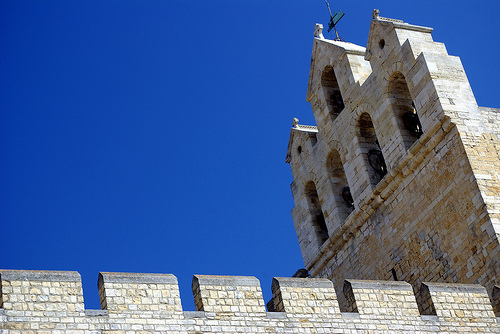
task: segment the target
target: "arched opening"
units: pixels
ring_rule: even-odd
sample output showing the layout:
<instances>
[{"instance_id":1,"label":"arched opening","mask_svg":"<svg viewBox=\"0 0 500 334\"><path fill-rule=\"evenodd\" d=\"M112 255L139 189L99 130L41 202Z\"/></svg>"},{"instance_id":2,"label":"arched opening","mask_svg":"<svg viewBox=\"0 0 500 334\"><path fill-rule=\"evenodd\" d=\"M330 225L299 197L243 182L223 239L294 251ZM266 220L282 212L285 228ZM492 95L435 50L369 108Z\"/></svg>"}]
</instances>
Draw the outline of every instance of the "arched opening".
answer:
<instances>
[{"instance_id":1,"label":"arched opening","mask_svg":"<svg viewBox=\"0 0 500 334\"><path fill-rule=\"evenodd\" d=\"M311 216L312 222L312 227L315 232L316 239L318 242L318 246L321 246L328 238L328 231L323 213L321 207L319 198L315 184L313 181L309 181L306 185L305 189L306 195L308 199L309 211Z\"/></svg>"},{"instance_id":2,"label":"arched opening","mask_svg":"<svg viewBox=\"0 0 500 334\"><path fill-rule=\"evenodd\" d=\"M402 140L407 151L413 144L423 133L421 124L407 84L404 75L400 72L395 72L390 78L388 88L389 97L395 115L397 119L398 127L402 135Z\"/></svg>"},{"instance_id":3,"label":"arched opening","mask_svg":"<svg viewBox=\"0 0 500 334\"><path fill-rule=\"evenodd\" d=\"M370 183L374 186L387 174L387 169L380 145L377 139L375 130L370 115L365 112L360 115L358 123L360 144L361 152L364 156L366 162L368 166L368 171L370 179Z\"/></svg>"},{"instance_id":4,"label":"arched opening","mask_svg":"<svg viewBox=\"0 0 500 334\"><path fill-rule=\"evenodd\" d=\"M330 116L333 121L336 118L344 108L344 104L338 83L335 74L333 67L329 65L325 67L322 73L321 84Z\"/></svg>"},{"instance_id":5,"label":"arched opening","mask_svg":"<svg viewBox=\"0 0 500 334\"><path fill-rule=\"evenodd\" d=\"M343 222L354 209L354 201L352 197L343 166L340 155L334 148L327 157L327 168L330 178L335 201L335 209L334 216L338 218L340 222Z\"/></svg>"}]
</instances>

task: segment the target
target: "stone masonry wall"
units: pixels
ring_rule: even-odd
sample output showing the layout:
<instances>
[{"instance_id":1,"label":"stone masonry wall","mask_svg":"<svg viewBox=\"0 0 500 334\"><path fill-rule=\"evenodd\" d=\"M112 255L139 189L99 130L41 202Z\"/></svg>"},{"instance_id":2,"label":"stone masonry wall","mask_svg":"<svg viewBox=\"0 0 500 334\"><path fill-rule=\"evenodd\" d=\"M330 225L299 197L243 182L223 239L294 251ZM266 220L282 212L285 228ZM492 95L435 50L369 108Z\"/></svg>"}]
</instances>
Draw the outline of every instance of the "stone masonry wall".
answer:
<instances>
[{"instance_id":1,"label":"stone masonry wall","mask_svg":"<svg viewBox=\"0 0 500 334\"><path fill-rule=\"evenodd\" d=\"M237 277L196 275L193 280L193 292L197 311L183 311L180 302L176 276L161 274L100 273L98 284L102 310L85 310L79 273L73 272L30 271L2 270L1 275L3 305L0 309L0 330L6 334L92 334L107 333L126 334L168 333L399 333L477 332L488 333L500 333L500 324L494 313L484 287L474 285L425 283L427 302L433 306L435 315L420 315L411 285L404 282L390 282L350 280L346 282L345 290L354 312L340 312L333 285L328 279L294 278L274 278L272 284L273 298L278 312L266 312L259 282L253 277Z\"/></svg>"},{"instance_id":2,"label":"stone masonry wall","mask_svg":"<svg viewBox=\"0 0 500 334\"><path fill-rule=\"evenodd\" d=\"M433 308L421 287L423 282L476 283L485 286L491 300L500 275L500 144L498 136L498 110L478 107L459 58L448 55L445 46L432 40L430 29L376 16L372 21L366 49L352 44L324 39L318 26L314 43L307 97L312 107L317 126L316 140L312 141L305 126L296 123L292 129L287 154L294 180L291 187L295 203L292 215L305 264L313 276L333 280L342 310L349 310L349 297L341 293L345 279L400 280L408 282L413 286L421 313L433 313ZM337 214L345 204L338 190L339 180L327 166L333 151L339 156L353 200L354 209L347 217ZM345 108L333 117L322 84L325 68L333 67ZM305 186L311 182L315 183L329 238L326 242L318 239L318 226L308 207L310 199ZM401 113L410 109L416 110L423 132L420 137L412 137L402 124ZM381 150L387 169L387 175L378 175L371 166L368 155L370 149Z\"/></svg>"},{"instance_id":3,"label":"stone masonry wall","mask_svg":"<svg viewBox=\"0 0 500 334\"><path fill-rule=\"evenodd\" d=\"M380 187L374 188L381 193L367 204L361 212L355 212L345 222L345 230L340 229L330 243L321 247L321 255L315 258L315 262L309 263L313 276L330 278L339 290L347 278L393 280L393 269L398 279L412 283L417 291L423 280L431 281L458 282L482 282L491 294L500 267L498 249L494 236L495 232L489 225L489 220L480 197L480 193L469 165L456 157L463 154L456 128L453 128L437 146L429 150L440 154L428 154L416 167L414 162L410 160L406 165L408 169L404 180L390 180L393 187L389 189ZM371 211L371 215L363 217L363 214ZM417 155L416 160L422 158ZM377 199L384 198L384 202Z\"/></svg>"}]
</instances>

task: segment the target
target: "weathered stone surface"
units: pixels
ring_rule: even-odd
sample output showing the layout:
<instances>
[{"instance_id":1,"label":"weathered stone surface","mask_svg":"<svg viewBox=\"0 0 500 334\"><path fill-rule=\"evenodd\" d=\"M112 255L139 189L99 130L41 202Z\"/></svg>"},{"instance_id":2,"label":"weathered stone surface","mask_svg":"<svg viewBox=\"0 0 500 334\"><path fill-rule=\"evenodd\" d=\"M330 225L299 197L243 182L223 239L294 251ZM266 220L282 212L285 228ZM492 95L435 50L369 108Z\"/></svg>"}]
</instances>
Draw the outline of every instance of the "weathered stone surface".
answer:
<instances>
[{"instance_id":1,"label":"weathered stone surface","mask_svg":"<svg viewBox=\"0 0 500 334\"><path fill-rule=\"evenodd\" d=\"M316 121L316 128L295 122L291 130L286 160L290 165L293 177L291 188L295 204L292 215L304 262L313 277L322 277L332 280L338 292L342 290L345 279L384 280L402 280L411 283L422 308L425 303L419 291L422 282L477 283L485 286L492 299L493 286L500 284L500 113L498 109L478 107L459 58L448 55L444 44L433 42L430 28L411 25L401 21L381 18L374 13L366 49L349 43L327 40L319 35L314 41L307 96ZM342 292L337 296L343 310L349 309L349 304Z\"/></svg>"},{"instance_id":2,"label":"weathered stone surface","mask_svg":"<svg viewBox=\"0 0 500 334\"><path fill-rule=\"evenodd\" d=\"M183 312L176 294L178 287L174 275L149 274L102 273L99 293L108 310L84 310L81 295L70 294L70 288L80 293L81 281L65 281L66 276L75 276L74 272L63 272L9 271L6 276L2 270L2 293L5 303L0 312L0 328L3 333L49 333L70 334L127 333L132 334L155 333L306 333L354 333L372 332L409 333L468 332L500 333L500 327L488 302L488 295L483 287L473 285L425 284L430 293L430 302L435 305L436 315L420 315L410 283L350 280L345 284L350 287L357 312L350 313L340 312L334 287L330 280L318 278L275 278L272 285L273 297L278 312L266 312L263 306L263 300L259 281L253 277L240 277L196 275L193 281L195 299L199 298L203 311ZM46 281L39 280L44 275L50 279ZM56 281L53 277L61 277L62 281Z\"/></svg>"}]
</instances>

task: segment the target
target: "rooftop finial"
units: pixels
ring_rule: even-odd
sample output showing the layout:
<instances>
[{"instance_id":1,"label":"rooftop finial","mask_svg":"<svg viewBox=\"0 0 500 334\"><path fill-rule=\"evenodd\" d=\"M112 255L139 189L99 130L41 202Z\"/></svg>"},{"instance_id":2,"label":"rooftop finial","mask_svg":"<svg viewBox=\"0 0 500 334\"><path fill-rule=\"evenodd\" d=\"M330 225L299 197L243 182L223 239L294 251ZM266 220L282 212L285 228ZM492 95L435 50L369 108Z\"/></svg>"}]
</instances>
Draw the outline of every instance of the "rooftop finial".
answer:
<instances>
[{"instance_id":1,"label":"rooftop finial","mask_svg":"<svg viewBox=\"0 0 500 334\"><path fill-rule=\"evenodd\" d=\"M324 39L323 33L322 35L323 26L322 24L316 23L314 31L314 36L320 39Z\"/></svg>"},{"instance_id":2,"label":"rooftop finial","mask_svg":"<svg viewBox=\"0 0 500 334\"><path fill-rule=\"evenodd\" d=\"M293 118L292 126L295 128L297 128L299 120L297 119L299 118Z\"/></svg>"},{"instance_id":3,"label":"rooftop finial","mask_svg":"<svg viewBox=\"0 0 500 334\"><path fill-rule=\"evenodd\" d=\"M373 9L372 14L372 18L378 20L379 18L379 13L380 13L379 9Z\"/></svg>"}]
</instances>

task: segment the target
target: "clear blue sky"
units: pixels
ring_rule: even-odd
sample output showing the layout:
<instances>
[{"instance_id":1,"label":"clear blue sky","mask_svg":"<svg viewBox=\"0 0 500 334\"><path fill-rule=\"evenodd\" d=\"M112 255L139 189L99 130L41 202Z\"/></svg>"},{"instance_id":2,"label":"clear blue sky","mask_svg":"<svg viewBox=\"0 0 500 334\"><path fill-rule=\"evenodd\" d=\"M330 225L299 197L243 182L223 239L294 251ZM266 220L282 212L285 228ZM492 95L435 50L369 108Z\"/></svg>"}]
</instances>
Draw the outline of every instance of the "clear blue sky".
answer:
<instances>
[{"instance_id":1,"label":"clear blue sky","mask_svg":"<svg viewBox=\"0 0 500 334\"><path fill-rule=\"evenodd\" d=\"M289 187L292 177L285 158L292 117L298 117L301 124L314 124L313 114L305 98L315 22L327 24L328 14L324 0L280 1L248 0L184 1L68 0L30 1L0 1L0 201L1 243L0 268L8 269L76 270L82 275L86 308L99 308L96 284L98 271L154 272L175 274L179 280L184 310L195 310L190 289L192 274L251 275L258 277L268 301L272 276L290 276L303 265L290 213L294 203ZM435 28L433 40L446 43L449 54L460 56L480 106L499 107L498 92L500 41L499 1L397 1L330 1L331 7L347 13L338 26L344 40L365 46L373 8L380 8L380 15Z\"/></svg>"}]
</instances>

